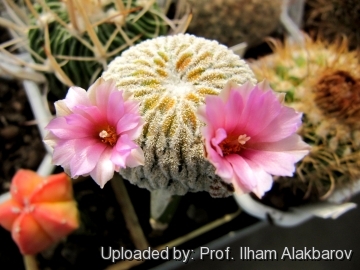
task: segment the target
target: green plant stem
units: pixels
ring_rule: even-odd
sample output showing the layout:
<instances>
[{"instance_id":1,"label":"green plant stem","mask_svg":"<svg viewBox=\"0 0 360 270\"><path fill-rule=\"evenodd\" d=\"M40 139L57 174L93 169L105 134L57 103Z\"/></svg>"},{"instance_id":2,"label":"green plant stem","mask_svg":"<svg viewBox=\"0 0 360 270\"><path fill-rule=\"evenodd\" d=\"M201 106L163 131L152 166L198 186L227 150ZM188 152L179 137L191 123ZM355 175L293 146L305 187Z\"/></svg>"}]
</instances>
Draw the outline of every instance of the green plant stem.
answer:
<instances>
[{"instance_id":1,"label":"green plant stem","mask_svg":"<svg viewBox=\"0 0 360 270\"><path fill-rule=\"evenodd\" d=\"M148 249L149 245L145 237L130 199L123 181L123 179L119 174L115 174L111 182L115 195L125 219L126 225L129 231L134 244L137 249L141 250Z\"/></svg>"},{"instance_id":2,"label":"green plant stem","mask_svg":"<svg viewBox=\"0 0 360 270\"><path fill-rule=\"evenodd\" d=\"M39 270L37 262L35 255L23 255L23 259L25 268L27 270Z\"/></svg>"},{"instance_id":3,"label":"green plant stem","mask_svg":"<svg viewBox=\"0 0 360 270\"><path fill-rule=\"evenodd\" d=\"M162 231L166 229L171 220L175 213L180 200L181 196L172 195L168 191L164 190L155 190L151 192L151 214L150 223L152 227L155 231Z\"/></svg>"}]
</instances>

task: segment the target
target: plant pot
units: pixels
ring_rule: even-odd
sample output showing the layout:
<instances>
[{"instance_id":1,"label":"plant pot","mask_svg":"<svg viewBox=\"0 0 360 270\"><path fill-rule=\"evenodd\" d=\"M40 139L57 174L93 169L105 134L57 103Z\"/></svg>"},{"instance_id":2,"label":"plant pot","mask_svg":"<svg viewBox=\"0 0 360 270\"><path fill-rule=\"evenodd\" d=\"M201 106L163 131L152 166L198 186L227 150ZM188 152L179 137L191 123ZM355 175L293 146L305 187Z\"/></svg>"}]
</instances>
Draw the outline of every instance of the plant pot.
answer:
<instances>
[{"instance_id":1,"label":"plant pot","mask_svg":"<svg viewBox=\"0 0 360 270\"><path fill-rule=\"evenodd\" d=\"M287 212L279 210L270 206L262 204L260 200L255 200L250 194L241 195L235 194L234 196L237 202L242 209L249 214L262 220L268 220L276 225L284 227L289 227L296 226L310 219L315 217L336 219L343 214L357 206L355 203L349 202L345 202L352 196L360 192L360 180L351 188L339 190L333 193L326 201L306 204L298 207L292 207Z\"/></svg>"}]
</instances>

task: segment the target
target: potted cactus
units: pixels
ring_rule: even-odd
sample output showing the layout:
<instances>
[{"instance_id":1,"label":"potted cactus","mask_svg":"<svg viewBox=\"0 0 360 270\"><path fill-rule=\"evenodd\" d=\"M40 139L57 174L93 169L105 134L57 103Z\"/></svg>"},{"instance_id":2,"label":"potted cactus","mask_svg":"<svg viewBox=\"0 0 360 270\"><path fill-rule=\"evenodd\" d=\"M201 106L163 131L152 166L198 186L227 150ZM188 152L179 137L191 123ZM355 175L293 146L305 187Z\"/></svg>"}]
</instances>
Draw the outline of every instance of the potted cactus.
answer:
<instances>
[{"instance_id":1,"label":"potted cactus","mask_svg":"<svg viewBox=\"0 0 360 270\"><path fill-rule=\"evenodd\" d=\"M282 44L278 41L270 41L275 53L250 63L250 64L258 79L268 78L275 90L286 94L285 100L288 105L304 113L302 126L298 132L312 148L309 154L297 164L296 175L290 180L283 177L276 178L274 188L264 196L263 202L284 210L306 203L324 201L336 196L338 203L348 198L350 194L358 192L360 175L359 166L360 158L358 118L359 110L359 95L358 91L359 77L359 64L356 52L349 51L346 40L340 41L336 44L331 44L306 37L303 45L288 41ZM333 208L334 216L354 207L353 203ZM315 206L313 214L318 212ZM279 218L274 218L280 223ZM338 193L343 194L340 198ZM307 215L306 219L311 216Z\"/></svg>"},{"instance_id":2,"label":"potted cactus","mask_svg":"<svg viewBox=\"0 0 360 270\"><path fill-rule=\"evenodd\" d=\"M164 217L174 212L177 198L189 192L205 191L215 198L227 197L233 193L254 191L260 198L273 182L270 174L287 175L292 174L295 162L308 153L308 147L295 132L301 123L300 114L282 104L283 96L276 95L265 82L257 85L253 73L245 62L227 48L217 42L194 36L179 34L145 41L129 49L110 63L108 68L98 80L86 91L78 87L71 87L65 99L56 102L57 117L47 125L48 134L44 140L54 149L53 159L55 164L60 165L74 178L84 175L90 175L100 187L106 187L109 179L115 191L122 190L123 182L118 173L133 184L151 191L152 202L169 201L168 207L152 207L151 221L154 231L163 230L170 221ZM182 243L189 236L154 247L158 250ZM273 162L268 163L262 158L264 154L272 160L281 158L287 165L282 167ZM119 267L127 267L140 261L120 262ZM262 121L265 130L260 130L256 123ZM229 214L233 217L239 215L237 211ZM265 112L271 107L272 115ZM194 210L189 211L189 215L194 216ZM233 118L238 113L243 116ZM248 120L255 124L247 125ZM243 166L245 171L237 170ZM271 141L266 141L270 135ZM291 147L287 142L292 141Z\"/></svg>"}]
</instances>

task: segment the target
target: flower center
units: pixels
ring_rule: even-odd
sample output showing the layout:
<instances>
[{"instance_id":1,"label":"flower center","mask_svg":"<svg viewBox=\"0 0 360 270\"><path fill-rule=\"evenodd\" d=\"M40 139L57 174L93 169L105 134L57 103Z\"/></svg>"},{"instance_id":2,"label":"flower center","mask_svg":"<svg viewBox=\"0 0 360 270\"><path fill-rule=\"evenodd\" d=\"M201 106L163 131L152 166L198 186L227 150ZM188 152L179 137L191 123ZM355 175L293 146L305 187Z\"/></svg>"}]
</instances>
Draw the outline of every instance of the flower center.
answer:
<instances>
[{"instance_id":1,"label":"flower center","mask_svg":"<svg viewBox=\"0 0 360 270\"><path fill-rule=\"evenodd\" d=\"M231 154L239 154L242 149L245 148L244 146L248 140L250 140L251 137L249 137L245 134L238 136L237 138L232 136L225 138L219 145L222 151L224 156Z\"/></svg>"},{"instance_id":2,"label":"flower center","mask_svg":"<svg viewBox=\"0 0 360 270\"><path fill-rule=\"evenodd\" d=\"M107 127L107 128L103 130L99 133L99 137L101 138L101 142L105 143L111 146L113 146L116 144L118 137L118 136L114 127L110 126Z\"/></svg>"}]
</instances>

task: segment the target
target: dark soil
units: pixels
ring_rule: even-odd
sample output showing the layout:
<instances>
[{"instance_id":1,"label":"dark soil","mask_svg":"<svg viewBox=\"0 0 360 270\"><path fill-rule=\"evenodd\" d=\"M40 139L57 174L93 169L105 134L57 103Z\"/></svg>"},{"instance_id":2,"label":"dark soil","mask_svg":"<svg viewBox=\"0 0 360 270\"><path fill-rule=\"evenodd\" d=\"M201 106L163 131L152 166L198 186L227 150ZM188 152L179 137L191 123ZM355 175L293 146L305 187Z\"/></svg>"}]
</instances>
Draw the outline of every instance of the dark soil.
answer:
<instances>
[{"instance_id":1,"label":"dark soil","mask_svg":"<svg viewBox=\"0 0 360 270\"><path fill-rule=\"evenodd\" d=\"M1 146L0 155L0 194L9 190L9 184L12 177L19 168L36 170L43 158L45 151L36 123L34 122L34 118L25 93L20 82L0 79L0 134Z\"/></svg>"}]
</instances>

